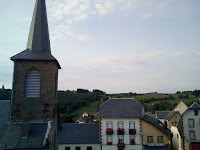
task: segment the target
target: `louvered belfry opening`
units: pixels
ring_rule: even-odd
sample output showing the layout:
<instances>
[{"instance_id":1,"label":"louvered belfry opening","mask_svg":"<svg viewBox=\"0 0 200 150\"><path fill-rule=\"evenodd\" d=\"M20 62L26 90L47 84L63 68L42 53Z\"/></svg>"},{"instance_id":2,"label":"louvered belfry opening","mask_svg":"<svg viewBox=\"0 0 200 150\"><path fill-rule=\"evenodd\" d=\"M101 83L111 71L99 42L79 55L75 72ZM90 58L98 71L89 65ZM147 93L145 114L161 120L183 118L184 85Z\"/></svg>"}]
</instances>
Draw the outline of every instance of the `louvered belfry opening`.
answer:
<instances>
[{"instance_id":1,"label":"louvered belfry opening","mask_svg":"<svg viewBox=\"0 0 200 150\"><path fill-rule=\"evenodd\" d=\"M37 70L33 69L29 71L26 76L26 85L25 96L28 97L40 97L40 84L41 78L40 74Z\"/></svg>"}]
</instances>

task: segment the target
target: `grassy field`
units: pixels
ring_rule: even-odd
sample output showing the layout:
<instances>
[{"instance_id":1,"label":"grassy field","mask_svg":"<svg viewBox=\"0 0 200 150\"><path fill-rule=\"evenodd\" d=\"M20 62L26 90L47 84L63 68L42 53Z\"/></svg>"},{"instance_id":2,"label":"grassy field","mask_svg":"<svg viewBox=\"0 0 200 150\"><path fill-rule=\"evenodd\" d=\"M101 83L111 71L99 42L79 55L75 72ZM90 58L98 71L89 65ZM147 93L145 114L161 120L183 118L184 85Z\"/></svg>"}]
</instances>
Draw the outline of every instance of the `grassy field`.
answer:
<instances>
[{"instance_id":1,"label":"grassy field","mask_svg":"<svg viewBox=\"0 0 200 150\"><path fill-rule=\"evenodd\" d=\"M88 105L75 110L69 114L74 115L81 115L85 112L88 112L86 113L91 114L96 113L100 104L100 101L97 101L93 102Z\"/></svg>"},{"instance_id":2,"label":"grassy field","mask_svg":"<svg viewBox=\"0 0 200 150\"><path fill-rule=\"evenodd\" d=\"M198 99L199 98L193 98L189 99L183 99L182 102L183 100L185 104L189 106L191 103L192 102L196 101L197 103ZM175 100L166 100L164 101L168 101L172 104L178 103L182 100L178 99L173 99ZM158 102L159 102L159 101L158 100Z\"/></svg>"},{"instance_id":3,"label":"grassy field","mask_svg":"<svg viewBox=\"0 0 200 150\"><path fill-rule=\"evenodd\" d=\"M100 101L97 101L93 102L88 105L75 110L69 114L74 115L80 115L85 112L90 113L88 114L96 113L97 109L98 110L100 103ZM159 100L160 97L161 98L167 97L170 95L166 94L149 94L147 95L139 95L134 97L134 99L139 100L137 101L142 100L149 100L150 98L154 98L158 100L150 102L149 103L149 104L154 102L158 102L162 100ZM172 104L177 104L182 100L178 99L178 95L176 94L172 94L172 95L174 99L172 100L165 100L163 101L167 101L171 103ZM198 101L198 98L192 98L190 99L182 99L186 105L190 106L191 102Z\"/></svg>"}]
</instances>

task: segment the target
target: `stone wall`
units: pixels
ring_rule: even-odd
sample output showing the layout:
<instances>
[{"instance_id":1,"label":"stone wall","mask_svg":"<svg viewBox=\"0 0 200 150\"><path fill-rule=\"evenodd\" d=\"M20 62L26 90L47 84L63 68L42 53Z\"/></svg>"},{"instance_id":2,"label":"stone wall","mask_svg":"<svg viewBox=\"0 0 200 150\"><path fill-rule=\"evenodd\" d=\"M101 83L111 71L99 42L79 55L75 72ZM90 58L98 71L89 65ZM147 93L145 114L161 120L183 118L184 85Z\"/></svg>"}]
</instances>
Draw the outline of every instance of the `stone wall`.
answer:
<instances>
[{"instance_id":1,"label":"stone wall","mask_svg":"<svg viewBox=\"0 0 200 150\"><path fill-rule=\"evenodd\" d=\"M12 105L12 113L11 115L13 120L23 120L23 118L27 118L27 117L31 120L45 120L49 119L52 120L55 114L53 114L54 110L57 106L57 89L58 71L58 67L56 62L54 61L22 61L16 60L14 66L13 82ZM40 93L40 97L36 98L29 98L25 97L25 93L26 73L33 68L40 72L41 78Z\"/></svg>"}]
</instances>

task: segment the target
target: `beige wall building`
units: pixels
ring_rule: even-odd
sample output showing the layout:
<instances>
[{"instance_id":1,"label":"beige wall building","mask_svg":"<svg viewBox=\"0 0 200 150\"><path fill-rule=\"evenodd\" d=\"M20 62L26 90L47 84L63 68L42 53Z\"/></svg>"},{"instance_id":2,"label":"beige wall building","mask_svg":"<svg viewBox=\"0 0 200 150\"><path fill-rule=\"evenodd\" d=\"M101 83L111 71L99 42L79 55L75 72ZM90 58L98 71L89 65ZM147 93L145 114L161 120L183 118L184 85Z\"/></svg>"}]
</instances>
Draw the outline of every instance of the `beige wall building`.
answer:
<instances>
[{"instance_id":1,"label":"beige wall building","mask_svg":"<svg viewBox=\"0 0 200 150\"><path fill-rule=\"evenodd\" d=\"M165 126L162 122L157 119L151 117L147 115L143 117L141 121L141 126L143 137L143 144L144 148L150 146L160 146L160 149L163 149L167 147L171 150L171 137L172 135L170 130L165 127Z\"/></svg>"}]
</instances>

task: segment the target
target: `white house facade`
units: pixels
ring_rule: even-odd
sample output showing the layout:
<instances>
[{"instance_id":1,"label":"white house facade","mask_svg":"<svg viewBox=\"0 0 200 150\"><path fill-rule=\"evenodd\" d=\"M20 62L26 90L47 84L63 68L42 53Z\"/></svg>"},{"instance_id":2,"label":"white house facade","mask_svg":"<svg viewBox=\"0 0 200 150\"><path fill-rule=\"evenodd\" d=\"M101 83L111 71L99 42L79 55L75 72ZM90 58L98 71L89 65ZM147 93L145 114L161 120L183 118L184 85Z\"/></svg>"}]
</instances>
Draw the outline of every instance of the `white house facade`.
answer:
<instances>
[{"instance_id":1,"label":"white house facade","mask_svg":"<svg viewBox=\"0 0 200 150\"><path fill-rule=\"evenodd\" d=\"M194 102L189 108L188 110L184 112L182 116L183 120L183 124L184 140L184 149L187 150L199 150L200 148L200 105L198 103Z\"/></svg>"},{"instance_id":2,"label":"white house facade","mask_svg":"<svg viewBox=\"0 0 200 150\"><path fill-rule=\"evenodd\" d=\"M136 100L132 99L110 99L100 106L100 114L101 120L100 124L101 130L101 138L102 150L114 150L118 149L122 150L142 150L142 142L141 129L140 120L141 118L144 114L144 110L142 106Z\"/></svg>"}]
</instances>

